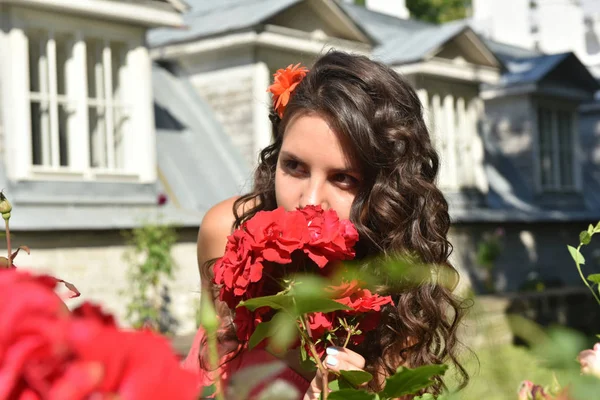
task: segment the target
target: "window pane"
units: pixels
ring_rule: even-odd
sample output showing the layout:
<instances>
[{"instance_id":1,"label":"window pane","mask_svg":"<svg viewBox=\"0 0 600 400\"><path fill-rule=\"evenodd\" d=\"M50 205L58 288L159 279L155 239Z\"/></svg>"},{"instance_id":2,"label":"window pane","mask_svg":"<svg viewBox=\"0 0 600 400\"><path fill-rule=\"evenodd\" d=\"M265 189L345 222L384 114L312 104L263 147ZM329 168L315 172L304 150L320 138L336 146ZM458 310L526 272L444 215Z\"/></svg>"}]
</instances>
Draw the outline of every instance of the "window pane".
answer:
<instances>
[{"instance_id":1,"label":"window pane","mask_svg":"<svg viewBox=\"0 0 600 400\"><path fill-rule=\"evenodd\" d=\"M57 91L59 95L65 95L67 92L67 88L66 69L68 60L71 58L71 49L72 41L70 37L65 35L58 35L55 37L56 49L56 59L57 87Z\"/></svg>"},{"instance_id":2,"label":"window pane","mask_svg":"<svg viewBox=\"0 0 600 400\"><path fill-rule=\"evenodd\" d=\"M43 145L45 142L43 139L43 134L49 132L49 118L47 110L48 109L42 110L41 104L33 101L30 105L31 119L32 147L32 157L33 165L44 165L44 156Z\"/></svg>"},{"instance_id":3,"label":"window pane","mask_svg":"<svg viewBox=\"0 0 600 400\"><path fill-rule=\"evenodd\" d=\"M41 77L43 81L47 83L47 74L46 41L41 33L33 33L28 37L29 47L29 68L30 90L32 92L46 92L47 86L42 91L40 78L42 73L46 75Z\"/></svg>"},{"instance_id":4,"label":"window pane","mask_svg":"<svg viewBox=\"0 0 600 400\"><path fill-rule=\"evenodd\" d=\"M573 144L572 115L568 112L560 111L562 112L558 112L558 127L560 171L561 186L569 188L574 186L573 156L574 149Z\"/></svg>"},{"instance_id":5,"label":"window pane","mask_svg":"<svg viewBox=\"0 0 600 400\"><path fill-rule=\"evenodd\" d=\"M94 99L100 99L104 97L104 71L102 61L102 42L98 40L88 38L86 40L87 62L88 97Z\"/></svg>"},{"instance_id":6,"label":"window pane","mask_svg":"<svg viewBox=\"0 0 600 400\"><path fill-rule=\"evenodd\" d=\"M125 58L126 51L125 44L117 42L110 42L111 50L111 60L112 62L111 69L113 97L113 101L122 103L123 102L121 85L122 81L121 76L123 69Z\"/></svg>"},{"instance_id":7,"label":"window pane","mask_svg":"<svg viewBox=\"0 0 600 400\"><path fill-rule=\"evenodd\" d=\"M59 166L69 166L68 141L69 134L68 130L69 124L69 120L72 116L72 113L69 113L65 105L61 104L58 106L59 110L58 114L59 120Z\"/></svg>"},{"instance_id":8,"label":"window pane","mask_svg":"<svg viewBox=\"0 0 600 400\"><path fill-rule=\"evenodd\" d=\"M90 161L91 167L100 168L106 167L105 135L106 129L103 108L89 107L89 125Z\"/></svg>"},{"instance_id":9,"label":"window pane","mask_svg":"<svg viewBox=\"0 0 600 400\"><path fill-rule=\"evenodd\" d=\"M553 150L552 129L552 113L547 109L541 108L538 113L539 142L540 150L540 158L541 182L543 187L553 186L554 182L554 167L552 157Z\"/></svg>"},{"instance_id":10,"label":"window pane","mask_svg":"<svg viewBox=\"0 0 600 400\"><path fill-rule=\"evenodd\" d=\"M124 167L124 142L123 140L126 133L126 129L128 120L128 116L123 108L115 107L114 112L114 145L115 163L114 168L119 169Z\"/></svg>"}]
</instances>

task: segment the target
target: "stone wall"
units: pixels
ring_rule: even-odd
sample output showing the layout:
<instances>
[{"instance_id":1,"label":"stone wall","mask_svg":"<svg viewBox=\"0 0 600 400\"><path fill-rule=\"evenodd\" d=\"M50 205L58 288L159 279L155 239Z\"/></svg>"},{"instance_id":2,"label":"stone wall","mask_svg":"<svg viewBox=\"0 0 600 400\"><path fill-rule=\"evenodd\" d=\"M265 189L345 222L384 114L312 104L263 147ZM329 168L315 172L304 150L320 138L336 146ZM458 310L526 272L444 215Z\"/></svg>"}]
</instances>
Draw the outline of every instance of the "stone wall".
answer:
<instances>
[{"instance_id":1,"label":"stone wall","mask_svg":"<svg viewBox=\"0 0 600 400\"><path fill-rule=\"evenodd\" d=\"M194 86L202 97L214 110L215 116L249 165L255 166L258 154L255 149L253 123L253 105L255 100L253 96L253 89L254 69L253 65L228 68L214 72L209 72L193 75L191 79Z\"/></svg>"},{"instance_id":2,"label":"stone wall","mask_svg":"<svg viewBox=\"0 0 600 400\"><path fill-rule=\"evenodd\" d=\"M450 240L454 248L453 261L469 278L475 290L479 292L483 291L484 270L478 266L476 257L478 244L485 233L491 233L500 227L504 232L503 249L496 262L494 277L496 290L500 292L515 292L533 284L538 280L543 280L546 287L562 287L574 285L582 285L575 265L567 249L567 245L577 246L579 242L579 232L587 228L588 222L548 223L511 223L507 222L487 223L453 223L450 233ZM600 242L595 239L582 251L586 259L585 274L600 273ZM599 221L588 221L595 224Z\"/></svg>"}]
</instances>

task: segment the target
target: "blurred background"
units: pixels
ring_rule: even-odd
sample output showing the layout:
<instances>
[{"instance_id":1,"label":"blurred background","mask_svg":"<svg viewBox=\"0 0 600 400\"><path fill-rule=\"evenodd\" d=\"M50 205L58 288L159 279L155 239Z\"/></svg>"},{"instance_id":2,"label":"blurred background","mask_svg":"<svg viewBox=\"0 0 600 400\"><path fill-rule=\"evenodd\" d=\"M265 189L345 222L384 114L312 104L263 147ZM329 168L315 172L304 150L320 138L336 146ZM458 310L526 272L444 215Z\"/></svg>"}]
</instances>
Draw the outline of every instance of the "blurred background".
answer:
<instances>
[{"instance_id":1,"label":"blurred background","mask_svg":"<svg viewBox=\"0 0 600 400\"><path fill-rule=\"evenodd\" d=\"M204 213L215 203L249 189L259 150L270 142L268 86L276 69L301 62L307 65L330 48L363 54L386 63L414 85L423 104L425 118L442 161L439 182L451 206L453 262L462 275L460 294L476 298L467 332L469 346L520 360L517 364L529 369L529 358L512 344L516 341L505 316L508 312L526 316L545 326L558 323L588 334L600 332L597 306L582 283L566 245L578 246L579 232L600 218L600 0L355 0L0 0L0 186L13 205L11 224L13 246L28 245L32 254L20 254L15 265L49 272L75 284L82 293L81 300L99 301L128 325L150 324L173 336L183 353L195 328L199 291L195 236ZM585 248L585 274L600 272L600 247L593 242ZM482 370L488 353L481 350Z\"/></svg>"}]
</instances>

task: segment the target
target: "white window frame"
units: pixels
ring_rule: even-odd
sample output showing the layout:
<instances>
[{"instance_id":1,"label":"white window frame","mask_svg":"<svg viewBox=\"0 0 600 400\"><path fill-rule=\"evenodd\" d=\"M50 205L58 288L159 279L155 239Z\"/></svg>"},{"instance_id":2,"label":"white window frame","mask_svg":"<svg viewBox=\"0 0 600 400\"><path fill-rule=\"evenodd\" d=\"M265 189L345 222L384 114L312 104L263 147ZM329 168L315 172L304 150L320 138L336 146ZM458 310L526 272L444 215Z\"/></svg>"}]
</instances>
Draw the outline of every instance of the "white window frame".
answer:
<instances>
[{"instance_id":1,"label":"white window frame","mask_svg":"<svg viewBox=\"0 0 600 400\"><path fill-rule=\"evenodd\" d=\"M581 151L579 141L579 134L577 104L557 100L545 99L534 99L532 102L534 149L534 169L536 176L536 188L538 193L544 193L559 192L563 193L578 192L582 191L581 162L580 164ZM560 171L561 167L561 152L559 140L558 112L563 112L568 113L571 117L571 139L572 185L568 185L562 182ZM552 144L551 148L552 164L558 167L552 169L553 176L550 183L543 183L543 174L541 140L541 124L539 118L540 110L547 110L551 112L551 138Z\"/></svg>"},{"instance_id":2,"label":"white window frame","mask_svg":"<svg viewBox=\"0 0 600 400\"><path fill-rule=\"evenodd\" d=\"M5 126L5 155L8 177L12 180L77 180L152 183L156 181L156 148L151 81L151 61L145 43L145 29L89 19L66 16L44 11L14 7L10 7L5 14L4 24L9 24L10 29L1 37L0 48L9 55L1 70L3 104L10 104L12 107L4 107L3 121ZM129 113L129 127L123 140L122 168L92 168L90 164L89 145L89 124L88 107L94 103L87 95L86 42L87 38L124 43L125 53L122 83L123 102ZM31 100L67 103L76 118L70 118L70 132L78 132L68 139L69 155L74 155L68 167L60 166L55 162L50 166L33 165L32 140L30 105ZM55 83L50 82L50 96L31 94L29 79L28 32L48 31L53 35L68 35L73 38L72 55L68 61L65 73L68 77L67 93L64 97L56 96ZM55 156L57 149L55 137L51 149ZM58 119L55 114L51 119L51 124L57 124ZM116 106L107 99L107 106ZM48 55L52 57L52 43Z\"/></svg>"}]
</instances>

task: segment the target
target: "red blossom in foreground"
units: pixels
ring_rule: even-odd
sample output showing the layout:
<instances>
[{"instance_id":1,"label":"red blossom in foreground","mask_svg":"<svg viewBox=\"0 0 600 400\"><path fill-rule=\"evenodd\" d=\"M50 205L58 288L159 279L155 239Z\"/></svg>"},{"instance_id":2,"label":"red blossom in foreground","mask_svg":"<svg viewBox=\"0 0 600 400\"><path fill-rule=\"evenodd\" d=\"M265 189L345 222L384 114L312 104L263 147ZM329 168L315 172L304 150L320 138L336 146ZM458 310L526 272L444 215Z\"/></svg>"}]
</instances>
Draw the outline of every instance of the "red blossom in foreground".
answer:
<instances>
[{"instance_id":1,"label":"red blossom in foreground","mask_svg":"<svg viewBox=\"0 0 600 400\"><path fill-rule=\"evenodd\" d=\"M54 292L58 279L46 276L35 276L13 269L0 270L0 399L42 400L71 400L119 398L126 399L162 399L166 398L197 399L196 377L192 373L182 370L166 339L150 332L120 331L114 324L114 319L96 306L85 303L71 314L62 301Z\"/></svg>"}]
</instances>

